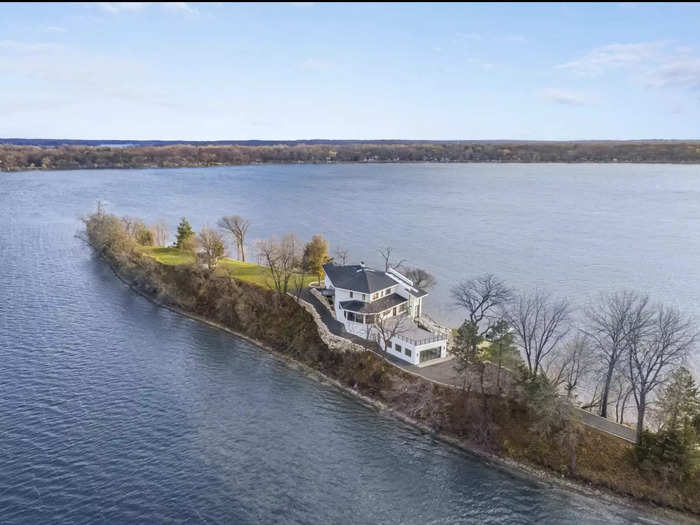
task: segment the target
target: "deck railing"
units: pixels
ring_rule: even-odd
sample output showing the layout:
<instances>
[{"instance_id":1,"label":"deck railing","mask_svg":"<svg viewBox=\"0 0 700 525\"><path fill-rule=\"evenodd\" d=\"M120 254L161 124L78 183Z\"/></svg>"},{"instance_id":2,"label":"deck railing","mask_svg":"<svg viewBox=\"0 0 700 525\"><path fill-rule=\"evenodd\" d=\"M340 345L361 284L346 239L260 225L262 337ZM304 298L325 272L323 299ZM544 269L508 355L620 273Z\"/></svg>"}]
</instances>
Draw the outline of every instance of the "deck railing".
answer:
<instances>
[{"instance_id":1,"label":"deck railing","mask_svg":"<svg viewBox=\"0 0 700 525\"><path fill-rule=\"evenodd\" d=\"M395 336L395 338L409 343L414 346L418 346L422 345L442 341L446 341L447 337L440 334L434 334L430 336L423 338L419 339L415 339L404 335L399 334Z\"/></svg>"}]
</instances>

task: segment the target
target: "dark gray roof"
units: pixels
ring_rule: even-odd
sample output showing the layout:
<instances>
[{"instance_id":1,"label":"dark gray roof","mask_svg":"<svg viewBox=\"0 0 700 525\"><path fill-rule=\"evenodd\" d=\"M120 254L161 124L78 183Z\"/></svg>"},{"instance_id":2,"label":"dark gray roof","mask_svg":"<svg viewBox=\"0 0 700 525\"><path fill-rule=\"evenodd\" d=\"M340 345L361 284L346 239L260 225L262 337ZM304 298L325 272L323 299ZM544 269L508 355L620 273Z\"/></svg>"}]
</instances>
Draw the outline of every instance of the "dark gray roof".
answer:
<instances>
[{"instance_id":1,"label":"dark gray roof","mask_svg":"<svg viewBox=\"0 0 700 525\"><path fill-rule=\"evenodd\" d=\"M393 293L376 301L369 303L354 300L352 301L344 301L340 303L341 307L345 310L361 313L367 313L369 314L382 312L407 301L407 299L396 293Z\"/></svg>"},{"instance_id":2,"label":"dark gray roof","mask_svg":"<svg viewBox=\"0 0 700 525\"><path fill-rule=\"evenodd\" d=\"M334 287L364 293L373 293L387 288L396 285L397 281L390 277L385 272L375 270L357 265L338 266L329 264L325 264L323 268Z\"/></svg>"}]
</instances>

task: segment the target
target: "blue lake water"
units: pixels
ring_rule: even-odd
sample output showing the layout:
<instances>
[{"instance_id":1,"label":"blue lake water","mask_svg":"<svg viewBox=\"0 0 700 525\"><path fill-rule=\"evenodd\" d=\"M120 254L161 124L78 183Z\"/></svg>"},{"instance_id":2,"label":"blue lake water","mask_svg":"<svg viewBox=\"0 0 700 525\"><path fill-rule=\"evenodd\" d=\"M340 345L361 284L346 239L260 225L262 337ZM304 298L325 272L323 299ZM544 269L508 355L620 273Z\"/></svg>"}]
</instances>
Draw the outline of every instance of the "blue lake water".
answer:
<instances>
[{"instance_id":1,"label":"blue lake water","mask_svg":"<svg viewBox=\"0 0 700 525\"><path fill-rule=\"evenodd\" d=\"M696 312L700 293L700 168L692 166L496 165L296 165L164 170L119 170L0 174L0 523L172 523L492 523L633 522L651 518L625 506L617 506L502 471L375 412L342 393L308 378L249 343L154 306L129 290L75 237L80 215L92 209L98 198L108 202L108 210L153 220L163 216L173 228L183 214L198 228L225 214L239 213L253 220L249 240L292 231L306 238L315 232L348 249L354 259L379 264L378 247L391 243L399 257L435 272L439 282L426 306L444 320L459 319L449 305L447 290L458 279L489 270L519 287L544 287L581 303L601 290L632 287Z\"/></svg>"}]
</instances>

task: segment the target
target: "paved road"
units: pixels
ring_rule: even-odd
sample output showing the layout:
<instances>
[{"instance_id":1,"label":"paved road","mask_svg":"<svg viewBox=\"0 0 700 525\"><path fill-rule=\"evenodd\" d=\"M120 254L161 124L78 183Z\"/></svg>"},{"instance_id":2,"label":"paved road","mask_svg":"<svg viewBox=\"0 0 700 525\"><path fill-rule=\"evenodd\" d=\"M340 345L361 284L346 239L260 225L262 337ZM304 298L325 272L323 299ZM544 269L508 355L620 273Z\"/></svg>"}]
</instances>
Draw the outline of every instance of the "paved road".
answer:
<instances>
[{"instance_id":1,"label":"paved road","mask_svg":"<svg viewBox=\"0 0 700 525\"><path fill-rule=\"evenodd\" d=\"M620 424L576 407L574 409L574 413L580 417L582 422L587 426L594 428L606 433L616 436L632 443L636 443L636 433L634 429Z\"/></svg>"}]
</instances>

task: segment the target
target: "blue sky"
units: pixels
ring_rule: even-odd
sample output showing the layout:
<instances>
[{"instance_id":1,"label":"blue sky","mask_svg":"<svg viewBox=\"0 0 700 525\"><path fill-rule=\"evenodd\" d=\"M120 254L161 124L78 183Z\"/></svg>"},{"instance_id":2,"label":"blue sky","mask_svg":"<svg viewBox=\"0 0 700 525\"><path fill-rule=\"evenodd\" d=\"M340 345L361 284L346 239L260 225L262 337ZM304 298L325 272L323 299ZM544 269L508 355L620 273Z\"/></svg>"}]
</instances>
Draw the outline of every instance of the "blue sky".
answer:
<instances>
[{"instance_id":1,"label":"blue sky","mask_svg":"<svg viewBox=\"0 0 700 525\"><path fill-rule=\"evenodd\" d=\"M0 4L0 137L112 139L375 139L571 139L700 138L700 4L331 4L309 3L275 4L157 4Z\"/></svg>"}]
</instances>

